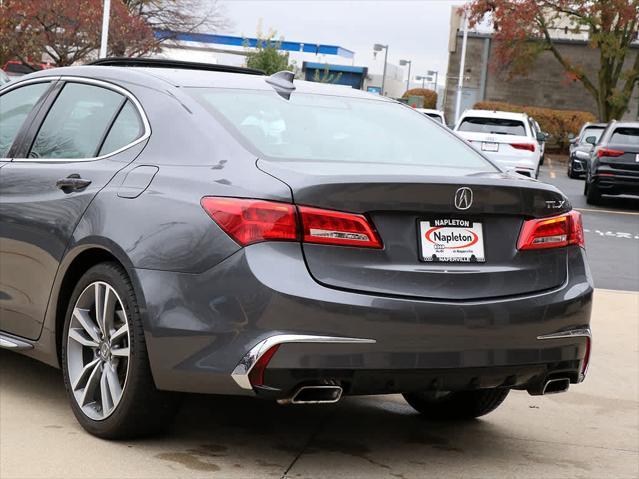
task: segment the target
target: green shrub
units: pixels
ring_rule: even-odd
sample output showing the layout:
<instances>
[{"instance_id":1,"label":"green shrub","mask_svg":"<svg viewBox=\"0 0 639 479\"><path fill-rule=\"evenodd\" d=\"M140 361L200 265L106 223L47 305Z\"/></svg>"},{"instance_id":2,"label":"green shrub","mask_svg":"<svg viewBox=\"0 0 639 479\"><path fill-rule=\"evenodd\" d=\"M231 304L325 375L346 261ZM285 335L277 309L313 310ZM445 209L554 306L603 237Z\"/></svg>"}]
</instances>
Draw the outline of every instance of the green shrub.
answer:
<instances>
[{"instance_id":1,"label":"green shrub","mask_svg":"<svg viewBox=\"0 0 639 479\"><path fill-rule=\"evenodd\" d=\"M474 108L484 110L493 110L526 113L537 121L543 131L549 133L551 137L548 142L547 149L557 150L561 152L566 152L569 144L568 134L577 135L585 122L592 122L596 120L595 116L591 113L583 111L574 111L517 105L504 102L490 102L486 101L475 104Z\"/></svg>"},{"instance_id":2,"label":"green shrub","mask_svg":"<svg viewBox=\"0 0 639 479\"><path fill-rule=\"evenodd\" d=\"M423 108L435 109L437 104L437 93L432 90L424 88L413 88L415 89L410 89L405 92L402 98L407 99L411 96L422 96L424 99L424 104Z\"/></svg>"}]
</instances>

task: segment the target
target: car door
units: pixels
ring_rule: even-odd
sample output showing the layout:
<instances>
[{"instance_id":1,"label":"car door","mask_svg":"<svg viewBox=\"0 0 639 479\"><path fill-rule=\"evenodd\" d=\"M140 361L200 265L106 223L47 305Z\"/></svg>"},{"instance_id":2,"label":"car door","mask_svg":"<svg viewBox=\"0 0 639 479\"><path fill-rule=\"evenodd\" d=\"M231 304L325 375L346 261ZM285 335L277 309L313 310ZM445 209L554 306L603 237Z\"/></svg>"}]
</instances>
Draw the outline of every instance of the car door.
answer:
<instances>
[{"instance_id":1,"label":"car door","mask_svg":"<svg viewBox=\"0 0 639 479\"><path fill-rule=\"evenodd\" d=\"M0 263L2 267L0 283L0 330L33 340L39 336L56 272L77 223L93 198L111 179L115 174L133 160L136 150L132 146L146 139L151 130L138 102L126 91L114 85L93 80L74 78L58 82L31 124L23 129L24 139L16 150L12 161L4 165L0 185Z\"/></svg>"}]
</instances>

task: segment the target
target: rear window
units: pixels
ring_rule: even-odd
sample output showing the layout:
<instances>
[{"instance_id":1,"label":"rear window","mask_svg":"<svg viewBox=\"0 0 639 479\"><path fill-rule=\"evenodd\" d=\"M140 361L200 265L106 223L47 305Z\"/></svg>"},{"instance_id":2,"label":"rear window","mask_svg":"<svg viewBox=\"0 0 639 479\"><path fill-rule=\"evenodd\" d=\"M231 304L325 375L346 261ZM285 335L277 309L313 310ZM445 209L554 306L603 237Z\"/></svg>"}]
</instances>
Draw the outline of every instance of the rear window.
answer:
<instances>
[{"instance_id":1,"label":"rear window","mask_svg":"<svg viewBox=\"0 0 639 479\"><path fill-rule=\"evenodd\" d=\"M459 131L493 134L526 136L526 130L523 122L518 120L492 118L478 117L465 117L458 128Z\"/></svg>"},{"instance_id":2,"label":"rear window","mask_svg":"<svg viewBox=\"0 0 639 479\"><path fill-rule=\"evenodd\" d=\"M606 127L586 127L586 128L583 133L581 138L581 142L584 142L586 138L591 137L589 136L594 136L597 143Z\"/></svg>"},{"instance_id":3,"label":"rear window","mask_svg":"<svg viewBox=\"0 0 639 479\"><path fill-rule=\"evenodd\" d=\"M623 127L621 128L617 128L613 133L609 143L635 146L639 146L639 128L633 128Z\"/></svg>"},{"instance_id":4,"label":"rear window","mask_svg":"<svg viewBox=\"0 0 639 479\"><path fill-rule=\"evenodd\" d=\"M271 91L233 90L202 88L189 88L189 93L227 127L249 142L261 157L269 159L287 159L317 161L351 162L443 166L495 171L494 167L465 143L426 119L419 113L402 105L380 100L300 93L293 93L288 101Z\"/></svg>"}]
</instances>

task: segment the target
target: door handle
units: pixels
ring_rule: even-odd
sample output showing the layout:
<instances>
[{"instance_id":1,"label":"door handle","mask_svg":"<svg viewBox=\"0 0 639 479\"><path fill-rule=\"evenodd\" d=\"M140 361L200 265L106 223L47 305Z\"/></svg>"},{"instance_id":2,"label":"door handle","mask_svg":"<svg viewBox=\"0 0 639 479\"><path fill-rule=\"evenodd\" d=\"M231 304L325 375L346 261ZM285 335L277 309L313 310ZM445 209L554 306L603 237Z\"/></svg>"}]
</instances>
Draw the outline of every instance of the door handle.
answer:
<instances>
[{"instance_id":1,"label":"door handle","mask_svg":"<svg viewBox=\"0 0 639 479\"><path fill-rule=\"evenodd\" d=\"M65 192L77 191L85 188L91 184L90 180L83 179L77 174L72 174L65 178L59 179L56 182L56 187L60 189Z\"/></svg>"}]
</instances>

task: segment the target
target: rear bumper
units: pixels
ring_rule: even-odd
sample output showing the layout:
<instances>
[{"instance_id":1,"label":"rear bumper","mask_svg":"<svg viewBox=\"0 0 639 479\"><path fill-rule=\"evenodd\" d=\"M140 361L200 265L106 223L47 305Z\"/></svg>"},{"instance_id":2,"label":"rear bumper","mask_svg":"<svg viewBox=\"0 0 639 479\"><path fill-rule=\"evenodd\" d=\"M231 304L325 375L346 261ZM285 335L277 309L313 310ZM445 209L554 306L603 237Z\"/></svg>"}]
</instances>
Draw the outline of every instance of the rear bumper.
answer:
<instances>
[{"instance_id":1,"label":"rear bumper","mask_svg":"<svg viewBox=\"0 0 639 479\"><path fill-rule=\"evenodd\" d=\"M616 168L612 168L602 165L597 170L593 175L593 181L598 187L603 194L613 194L611 195L626 194L639 195L639 171L629 170L624 170Z\"/></svg>"},{"instance_id":2,"label":"rear bumper","mask_svg":"<svg viewBox=\"0 0 639 479\"><path fill-rule=\"evenodd\" d=\"M577 247L568 249L568 281L554 290L529 295L482 301L439 302L355 293L322 286L313 280L306 269L300 245L295 243L262 243L245 248L210 270L197 275L140 269L136 271L144 298L143 318L152 371L157 386L161 389L191 392L252 395L256 392L237 377L237 367L247 364L247 354L261 342L278 335L322 336L366 340L350 342L284 342L271 360L265 374L265 383L270 389L257 391L272 397L286 397L294 386L307 381L336 380L347 382L346 393L357 394L425 389L438 378L455 388L491 387L495 384L525 388L541 377L557 372L565 372L577 381L586 349L586 337L568 337L540 340L539 336L587 327L590 317L592 285L583 250Z\"/></svg>"}]
</instances>

